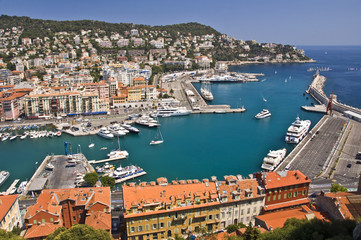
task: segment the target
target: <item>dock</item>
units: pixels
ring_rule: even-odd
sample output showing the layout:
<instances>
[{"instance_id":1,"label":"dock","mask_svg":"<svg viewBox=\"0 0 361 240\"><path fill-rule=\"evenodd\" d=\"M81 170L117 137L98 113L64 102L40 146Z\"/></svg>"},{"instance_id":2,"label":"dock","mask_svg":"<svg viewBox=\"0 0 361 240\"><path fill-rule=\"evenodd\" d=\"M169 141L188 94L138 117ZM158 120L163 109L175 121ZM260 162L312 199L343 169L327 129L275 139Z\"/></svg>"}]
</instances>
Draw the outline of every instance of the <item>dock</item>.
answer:
<instances>
[{"instance_id":1,"label":"dock","mask_svg":"<svg viewBox=\"0 0 361 240\"><path fill-rule=\"evenodd\" d=\"M20 180L21 179L15 179L14 181L7 190L6 193L6 195L9 195L11 191L17 184Z\"/></svg>"},{"instance_id":2,"label":"dock","mask_svg":"<svg viewBox=\"0 0 361 240\"><path fill-rule=\"evenodd\" d=\"M326 106L322 104L322 105L307 106L303 106L301 107L303 110L315 112L326 113Z\"/></svg>"},{"instance_id":3,"label":"dock","mask_svg":"<svg viewBox=\"0 0 361 240\"><path fill-rule=\"evenodd\" d=\"M88 163L92 164L96 164L101 163L113 161L124 159L126 159L126 157L119 157L110 159L96 160L88 160Z\"/></svg>"},{"instance_id":4,"label":"dock","mask_svg":"<svg viewBox=\"0 0 361 240\"><path fill-rule=\"evenodd\" d=\"M116 184L121 183L128 180L138 177L148 174L144 171L124 178L114 180L116 181L115 182Z\"/></svg>"}]
</instances>

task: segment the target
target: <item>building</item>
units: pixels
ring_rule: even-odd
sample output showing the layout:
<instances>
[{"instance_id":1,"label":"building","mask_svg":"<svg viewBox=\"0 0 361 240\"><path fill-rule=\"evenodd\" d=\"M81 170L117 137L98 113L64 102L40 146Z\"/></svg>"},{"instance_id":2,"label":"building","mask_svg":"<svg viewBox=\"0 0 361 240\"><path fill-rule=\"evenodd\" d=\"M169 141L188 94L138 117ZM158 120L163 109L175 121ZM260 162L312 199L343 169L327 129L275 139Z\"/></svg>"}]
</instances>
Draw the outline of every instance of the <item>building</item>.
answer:
<instances>
[{"instance_id":1,"label":"building","mask_svg":"<svg viewBox=\"0 0 361 240\"><path fill-rule=\"evenodd\" d=\"M99 81L101 82L91 83L86 83L78 84L72 87L79 89L77 90L81 89L87 93L93 93L98 95L100 99L109 99L109 93L110 95L109 89L109 85L104 81Z\"/></svg>"},{"instance_id":2,"label":"building","mask_svg":"<svg viewBox=\"0 0 361 240\"><path fill-rule=\"evenodd\" d=\"M241 175L236 176L225 176L223 182L217 182L217 186L219 197L221 203L220 207L221 219L221 230L232 224L243 223L247 225L251 222L253 225L255 217L259 215L264 205L265 193L264 188L259 185L256 179L243 179Z\"/></svg>"},{"instance_id":3,"label":"building","mask_svg":"<svg viewBox=\"0 0 361 240\"><path fill-rule=\"evenodd\" d=\"M309 185L311 181L308 177L298 170L293 170L291 171L263 172L254 174L258 180L260 184L265 188L266 193L266 197L265 202L264 211L271 211L283 209L298 206L309 203L308 195Z\"/></svg>"},{"instance_id":4,"label":"building","mask_svg":"<svg viewBox=\"0 0 361 240\"><path fill-rule=\"evenodd\" d=\"M20 227L20 229L23 225L21 218L20 210L18 200L18 195L7 195L3 196L0 196L0 228L5 230L8 231L12 231L14 227Z\"/></svg>"},{"instance_id":5,"label":"building","mask_svg":"<svg viewBox=\"0 0 361 240\"><path fill-rule=\"evenodd\" d=\"M282 228L287 220L291 218L301 219L305 219L310 220L315 218L328 221L328 216L325 212L321 212L317 210L314 206L309 207L305 205L303 205L303 206L291 209L269 213L262 215L256 217L256 226L259 226L267 230L271 231L277 228Z\"/></svg>"},{"instance_id":6,"label":"building","mask_svg":"<svg viewBox=\"0 0 361 240\"><path fill-rule=\"evenodd\" d=\"M110 188L106 187L97 187L93 188L54 189L43 190L39 196L36 203L32 206L28 207L25 217L25 224L26 228L25 239L44 239L58 228L63 226L69 228L75 224L86 224L98 229L102 229L110 232L111 228L111 223Z\"/></svg>"},{"instance_id":7,"label":"building","mask_svg":"<svg viewBox=\"0 0 361 240\"><path fill-rule=\"evenodd\" d=\"M174 181L169 185L166 178L158 178L157 182L143 183L136 185L133 183L123 186L124 204L124 216L126 223L127 238L133 240L174 238L177 235L188 235L193 232L203 229L213 232L219 229L220 216L218 196L215 182L210 182L206 179L201 182L197 180L186 180Z\"/></svg>"},{"instance_id":8,"label":"building","mask_svg":"<svg viewBox=\"0 0 361 240\"><path fill-rule=\"evenodd\" d=\"M0 105L1 109L0 112L2 116L2 117L5 121L8 120L10 121L17 120L21 113L21 108L20 104L21 100L20 99L26 95L26 93L16 92L10 92L8 93L3 93L1 98L0 99L1 104Z\"/></svg>"}]
</instances>

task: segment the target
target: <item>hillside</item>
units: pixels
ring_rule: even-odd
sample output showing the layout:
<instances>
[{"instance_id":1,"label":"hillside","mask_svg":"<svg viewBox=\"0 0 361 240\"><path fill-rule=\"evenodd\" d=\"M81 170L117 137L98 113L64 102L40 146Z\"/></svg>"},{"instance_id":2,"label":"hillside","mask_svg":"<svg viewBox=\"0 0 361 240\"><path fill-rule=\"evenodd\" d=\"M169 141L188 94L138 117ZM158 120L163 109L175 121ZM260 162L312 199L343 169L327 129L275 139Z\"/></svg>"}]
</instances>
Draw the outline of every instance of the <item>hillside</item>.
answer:
<instances>
[{"instance_id":1,"label":"hillside","mask_svg":"<svg viewBox=\"0 0 361 240\"><path fill-rule=\"evenodd\" d=\"M40 37L40 38L52 36L55 32L73 32L80 33L80 30L103 30L108 35L112 32L120 32L129 31L134 28L141 30L151 30L166 31L173 35L177 34L177 32L184 34L200 35L211 34L220 35L220 33L214 29L208 26L193 22L189 23L176 24L172 25L158 26L140 25L128 23L110 23L99 21L87 20L65 21L34 19L27 17L22 17L2 15L0 17L0 24L1 28L7 28L15 26L22 26L24 30L21 37L28 37L33 38Z\"/></svg>"}]
</instances>

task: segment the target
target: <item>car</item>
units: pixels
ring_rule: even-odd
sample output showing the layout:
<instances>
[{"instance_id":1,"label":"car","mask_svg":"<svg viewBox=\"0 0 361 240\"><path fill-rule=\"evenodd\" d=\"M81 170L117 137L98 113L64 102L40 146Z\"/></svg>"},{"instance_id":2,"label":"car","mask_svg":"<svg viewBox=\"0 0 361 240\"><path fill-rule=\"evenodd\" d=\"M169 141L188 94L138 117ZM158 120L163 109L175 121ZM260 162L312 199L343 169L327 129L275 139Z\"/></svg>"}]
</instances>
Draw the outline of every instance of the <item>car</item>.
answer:
<instances>
[{"instance_id":1,"label":"car","mask_svg":"<svg viewBox=\"0 0 361 240\"><path fill-rule=\"evenodd\" d=\"M356 164L361 164L361 161L356 161Z\"/></svg>"},{"instance_id":2,"label":"car","mask_svg":"<svg viewBox=\"0 0 361 240\"><path fill-rule=\"evenodd\" d=\"M352 164L347 164L347 168L351 168Z\"/></svg>"},{"instance_id":3,"label":"car","mask_svg":"<svg viewBox=\"0 0 361 240\"><path fill-rule=\"evenodd\" d=\"M361 152L358 152L356 155L356 159L361 159Z\"/></svg>"}]
</instances>

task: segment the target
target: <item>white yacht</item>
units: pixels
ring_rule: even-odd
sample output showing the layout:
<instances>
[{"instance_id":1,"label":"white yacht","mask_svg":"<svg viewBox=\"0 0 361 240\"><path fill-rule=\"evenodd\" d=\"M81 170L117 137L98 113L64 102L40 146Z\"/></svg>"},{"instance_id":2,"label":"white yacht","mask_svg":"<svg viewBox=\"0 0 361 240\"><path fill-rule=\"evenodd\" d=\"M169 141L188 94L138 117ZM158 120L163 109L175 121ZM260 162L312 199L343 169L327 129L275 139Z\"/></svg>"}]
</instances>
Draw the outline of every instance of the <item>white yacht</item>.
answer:
<instances>
[{"instance_id":1,"label":"white yacht","mask_svg":"<svg viewBox=\"0 0 361 240\"><path fill-rule=\"evenodd\" d=\"M0 186L5 182L10 175L11 174L7 171L4 170L0 172Z\"/></svg>"},{"instance_id":2,"label":"white yacht","mask_svg":"<svg viewBox=\"0 0 361 240\"><path fill-rule=\"evenodd\" d=\"M201 90L201 94L204 99L210 101L214 99L213 96L212 92L211 91L207 89L202 87Z\"/></svg>"},{"instance_id":3,"label":"white yacht","mask_svg":"<svg viewBox=\"0 0 361 240\"><path fill-rule=\"evenodd\" d=\"M1 141L6 141L10 136L10 134L8 133L4 133L6 134L2 137Z\"/></svg>"},{"instance_id":4,"label":"white yacht","mask_svg":"<svg viewBox=\"0 0 361 240\"><path fill-rule=\"evenodd\" d=\"M286 155L287 150L284 148L282 149L278 150L270 150L266 157L263 159L263 163L261 167L263 169L270 171L272 171L282 162Z\"/></svg>"},{"instance_id":5,"label":"white yacht","mask_svg":"<svg viewBox=\"0 0 361 240\"><path fill-rule=\"evenodd\" d=\"M118 179L129 177L136 174L143 172L143 169L139 167L134 166L134 165L124 167L120 166L113 172L113 178Z\"/></svg>"},{"instance_id":6,"label":"white yacht","mask_svg":"<svg viewBox=\"0 0 361 240\"><path fill-rule=\"evenodd\" d=\"M308 131L311 124L311 121L309 120L300 120L300 118L298 116L296 119L288 129L285 139L286 142L289 143L299 143L306 135Z\"/></svg>"},{"instance_id":7,"label":"white yacht","mask_svg":"<svg viewBox=\"0 0 361 240\"><path fill-rule=\"evenodd\" d=\"M265 117L270 117L271 115L272 114L268 111L270 110L264 109L262 111L255 116L255 118L260 119L267 118Z\"/></svg>"},{"instance_id":8,"label":"white yacht","mask_svg":"<svg viewBox=\"0 0 361 240\"><path fill-rule=\"evenodd\" d=\"M21 194L22 193L23 193L28 182L26 181L22 181L19 186L17 190L17 193Z\"/></svg>"},{"instance_id":9,"label":"white yacht","mask_svg":"<svg viewBox=\"0 0 361 240\"><path fill-rule=\"evenodd\" d=\"M95 145L96 144L92 143L88 145L89 148L93 148Z\"/></svg>"},{"instance_id":10,"label":"white yacht","mask_svg":"<svg viewBox=\"0 0 361 240\"><path fill-rule=\"evenodd\" d=\"M129 131L130 132L135 133L139 133L140 131L140 130L130 125L126 124L122 124L122 127Z\"/></svg>"},{"instance_id":11,"label":"white yacht","mask_svg":"<svg viewBox=\"0 0 361 240\"><path fill-rule=\"evenodd\" d=\"M185 108L187 107L175 107L163 106L165 107L158 108L155 112L150 115L153 117L165 117L178 116L182 116L189 115L191 112L192 111Z\"/></svg>"},{"instance_id":12,"label":"white yacht","mask_svg":"<svg viewBox=\"0 0 361 240\"><path fill-rule=\"evenodd\" d=\"M102 128L101 128L97 134L102 137L105 138L109 139L114 137L114 135L108 130L106 130L108 129L104 127Z\"/></svg>"},{"instance_id":13,"label":"white yacht","mask_svg":"<svg viewBox=\"0 0 361 240\"><path fill-rule=\"evenodd\" d=\"M107 153L108 159L108 160L112 160L121 159L127 158L129 155L129 153L127 151L123 150L123 151L119 149L115 149L117 150L112 150L108 155Z\"/></svg>"}]
</instances>

